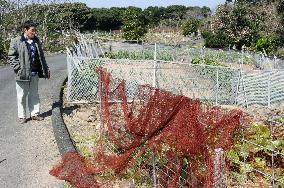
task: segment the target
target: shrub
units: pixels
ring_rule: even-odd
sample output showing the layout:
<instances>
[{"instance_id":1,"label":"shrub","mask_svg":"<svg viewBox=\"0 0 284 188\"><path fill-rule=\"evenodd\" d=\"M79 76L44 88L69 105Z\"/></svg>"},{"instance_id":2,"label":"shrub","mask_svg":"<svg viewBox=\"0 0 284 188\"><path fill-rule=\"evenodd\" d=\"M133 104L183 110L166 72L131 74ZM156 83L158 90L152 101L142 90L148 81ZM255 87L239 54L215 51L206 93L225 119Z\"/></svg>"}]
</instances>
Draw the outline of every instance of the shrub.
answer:
<instances>
[{"instance_id":1,"label":"shrub","mask_svg":"<svg viewBox=\"0 0 284 188\"><path fill-rule=\"evenodd\" d=\"M213 33L208 31L203 31L201 34L204 39L205 39L211 36Z\"/></svg>"},{"instance_id":2,"label":"shrub","mask_svg":"<svg viewBox=\"0 0 284 188\"><path fill-rule=\"evenodd\" d=\"M256 43L256 50L259 51L263 52L264 51L268 54L270 54L275 51L275 45L272 39L267 36L263 36L265 37L261 37Z\"/></svg>"},{"instance_id":3,"label":"shrub","mask_svg":"<svg viewBox=\"0 0 284 188\"><path fill-rule=\"evenodd\" d=\"M203 36L205 36L205 46L211 48L223 48L228 47L230 43L230 39L228 35L225 33L220 31L219 30L216 34L208 32L204 33L203 32Z\"/></svg>"},{"instance_id":4,"label":"shrub","mask_svg":"<svg viewBox=\"0 0 284 188\"><path fill-rule=\"evenodd\" d=\"M194 58L196 59L192 59L191 63L194 64L202 64L216 66L222 66L224 65L211 59L205 58L204 59L200 58Z\"/></svg>"},{"instance_id":5,"label":"shrub","mask_svg":"<svg viewBox=\"0 0 284 188\"><path fill-rule=\"evenodd\" d=\"M183 30L183 35L186 36L187 36L193 33L194 33L196 37L198 30L198 29L200 25L200 21L198 20L192 19L194 20L189 20L186 22L184 24L182 28Z\"/></svg>"}]
</instances>

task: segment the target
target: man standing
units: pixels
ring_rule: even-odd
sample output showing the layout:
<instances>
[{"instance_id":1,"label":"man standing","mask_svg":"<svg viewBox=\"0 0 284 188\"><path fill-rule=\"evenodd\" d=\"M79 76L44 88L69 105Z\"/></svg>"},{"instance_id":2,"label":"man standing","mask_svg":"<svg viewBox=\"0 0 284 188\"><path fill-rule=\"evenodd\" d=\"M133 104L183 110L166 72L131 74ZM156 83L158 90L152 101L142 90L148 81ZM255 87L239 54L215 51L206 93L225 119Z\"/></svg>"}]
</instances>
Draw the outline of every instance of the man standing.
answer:
<instances>
[{"instance_id":1,"label":"man standing","mask_svg":"<svg viewBox=\"0 0 284 188\"><path fill-rule=\"evenodd\" d=\"M26 109L26 100L28 97L28 106L30 114L31 119L36 120L41 120L44 118L40 116L40 101L38 91L38 84L39 78L50 78L50 73L45 58L41 43L39 39L36 35L37 24L30 20L23 23L23 30L22 35L12 39L8 53L9 61L13 68L16 76L16 85L17 97L18 113L19 123L23 124L27 122Z\"/></svg>"}]
</instances>

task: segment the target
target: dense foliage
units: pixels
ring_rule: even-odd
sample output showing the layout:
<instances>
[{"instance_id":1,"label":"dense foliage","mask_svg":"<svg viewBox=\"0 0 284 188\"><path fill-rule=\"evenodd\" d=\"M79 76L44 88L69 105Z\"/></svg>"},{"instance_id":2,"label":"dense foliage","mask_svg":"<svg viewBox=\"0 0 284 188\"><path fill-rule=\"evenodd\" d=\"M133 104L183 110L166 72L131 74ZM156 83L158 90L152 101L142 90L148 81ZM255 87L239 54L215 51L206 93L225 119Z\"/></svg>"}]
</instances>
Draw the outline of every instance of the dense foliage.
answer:
<instances>
[{"instance_id":1,"label":"dense foliage","mask_svg":"<svg viewBox=\"0 0 284 188\"><path fill-rule=\"evenodd\" d=\"M5 59L5 55L6 53L3 40L0 34L0 63L1 65L1 60L4 60Z\"/></svg>"},{"instance_id":2,"label":"dense foliage","mask_svg":"<svg viewBox=\"0 0 284 188\"><path fill-rule=\"evenodd\" d=\"M231 41L230 40L229 36L226 33L219 31L215 33L211 32L205 32L202 34L205 39L205 46L211 48L224 48L229 46Z\"/></svg>"},{"instance_id":3,"label":"dense foliage","mask_svg":"<svg viewBox=\"0 0 284 188\"><path fill-rule=\"evenodd\" d=\"M259 1L249 0L241 0L234 3L227 3L219 6L215 14L204 22L202 29L202 31L206 37L205 45L208 47L217 47L222 48L235 45L239 50L244 45L252 50L261 51L265 50L269 54L275 54L278 47L283 47L284 43L283 36L284 32L284 0L279 0L269 1L263 0Z\"/></svg>"},{"instance_id":4,"label":"dense foliage","mask_svg":"<svg viewBox=\"0 0 284 188\"><path fill-rule=\"evenodd\" d=\"M199 29L205 39L205 46L215 48L225 48L235 45L239 50L244 45L250 49L263 52L264 49L267 54L284 55L284 0L272 0L274 1L262 0L258 1L252 0L236 0L234 4L227 0L225 4L219 6L213 16L209 7L188 7L181 5L173 5L166 7L151 6L143 10L136 7L120 8L116 7L108 8L91 8L83 3L68 3L64 0L60 0L61 3L47 3L43 4L36 1L32 4L22 4L19 8L17 4L10 1L4 0L0 0L0 22L2 42L0 45L2 54L0 58L3 59L7 50L10 39L15 36L19 29L20 24L27 19L32 19L40 24L39 35L48 51L52 50L54 51L63 50L66 44L63 39L71 31L91 32L96 31L112 31L121 30L125 31L124 38L129 39L141 39L146 31L152 28L170 27L181 30L184 36L190 35L192 33L196 34Z\"/></svg>"},{"instance_id":5,"label":"dense foliage","mask_svg":"<svg viewBox=\"0 0 284 188\"><path fill-rule=\"evenodd\" d=\"M123 31L123 35L126 40L141 40L146 31L145 26L145 21L142 13L142 9L134 7L130 7L124 12L123 19L123 25L122 29Z\"/></svg>"}]
</instances>

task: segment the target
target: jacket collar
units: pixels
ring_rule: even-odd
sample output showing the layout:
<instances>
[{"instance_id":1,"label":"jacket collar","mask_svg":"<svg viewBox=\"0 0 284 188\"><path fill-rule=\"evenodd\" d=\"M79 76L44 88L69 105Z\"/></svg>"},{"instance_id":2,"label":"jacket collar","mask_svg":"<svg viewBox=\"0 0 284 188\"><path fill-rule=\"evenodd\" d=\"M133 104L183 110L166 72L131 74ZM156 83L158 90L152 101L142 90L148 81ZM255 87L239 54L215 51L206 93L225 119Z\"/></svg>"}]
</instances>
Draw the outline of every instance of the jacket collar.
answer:
<instances>
[{"instance_id":1,"label":"jacket collar","mask_svg":"<svg viewBox=\"0 0 284 188\"><path fill-rule=\"evenodd\" d=\"M21 36L21 40L20 38L21 42L27 41L27 37L26 39L23 33ZM35 43L39 40L38 39L36 35L33 40Z\"/></svg>"},{"instance_id":2,"label":"jacket collar","mask_svg":"<svg viewBox=\"0 0 284 188\"><path fill-rule=\"evenodd\" d=\"M21 36L21 42L26 41L27 40L24 35L23 33Z\"/></svg>"}]
</instances>

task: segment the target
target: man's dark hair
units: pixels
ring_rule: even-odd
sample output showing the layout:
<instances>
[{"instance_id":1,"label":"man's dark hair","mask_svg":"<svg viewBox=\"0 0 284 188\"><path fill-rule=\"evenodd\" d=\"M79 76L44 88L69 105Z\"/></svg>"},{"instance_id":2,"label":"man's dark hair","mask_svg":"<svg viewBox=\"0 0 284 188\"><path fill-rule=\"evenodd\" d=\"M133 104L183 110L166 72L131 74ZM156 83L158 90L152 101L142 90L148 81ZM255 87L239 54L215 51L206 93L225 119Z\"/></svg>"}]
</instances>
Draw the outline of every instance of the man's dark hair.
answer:
<instances>
[{"instance_id":1,"label":"man's dark hair","mask_svg":"<svg viewBox=\"0 0 284 188\"><path fill-rule=\"evenodd\" d=\"M24 22L22 26L23 29L27 29L27 30L31 27L37 27L37 24L35 23L31 20L28 20Z\"/></svg>"}]
</instances>

